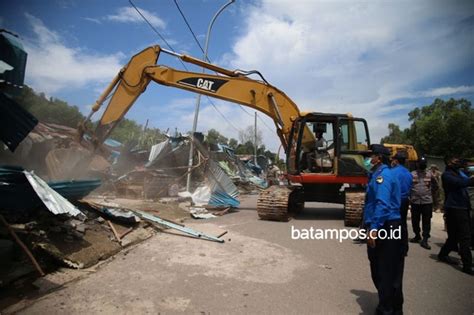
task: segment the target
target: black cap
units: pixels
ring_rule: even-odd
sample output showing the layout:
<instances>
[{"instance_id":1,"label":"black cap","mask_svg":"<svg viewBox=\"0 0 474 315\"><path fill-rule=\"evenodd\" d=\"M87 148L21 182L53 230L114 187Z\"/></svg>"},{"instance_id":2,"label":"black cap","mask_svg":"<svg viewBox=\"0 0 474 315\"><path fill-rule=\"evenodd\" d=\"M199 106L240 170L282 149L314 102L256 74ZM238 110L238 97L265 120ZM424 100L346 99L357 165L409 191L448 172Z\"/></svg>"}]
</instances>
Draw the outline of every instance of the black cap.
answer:
<instances>
[{"instance_id":1,"label":"black cap","mask_svg":"<svg viewBox=\"0 0 474 315\"><path fill-rule=\"evenodd\" d=\"M426 169L427 167L427 159L423 156L419 158L418 163L418 168L422 170Z\"/></svg>"},{"instance_id":2,"label":"black cap","mask_svg":"<svg viewBox=\"0 0 474 315\"><path fill-rule=\"evenodd\" d=\"M425 157L423 156L421 156L418 160L419 163L427 163L427 161Z\"/></svg>"},{"instance_id":3,"label":"black cap","mask_svg":"<svg viewBox=\"0 0 474 315\"><path fill-rule=\"evenodd\" d=\"M406 152L398 152L391 158L399 161L405 161L407 159L407 155Z\"/></svg>"},{"instance_id":4,"label":"black cap","mask_svg":"<svg viewBox=\"0 0 474 315\"><path fill-rule=\"evenodd\" d=\"M370 150L372 154L379 155L390 156L390 150L382 145L380 144L373 144L370 146Z\"/></svg>"}]
</instances>

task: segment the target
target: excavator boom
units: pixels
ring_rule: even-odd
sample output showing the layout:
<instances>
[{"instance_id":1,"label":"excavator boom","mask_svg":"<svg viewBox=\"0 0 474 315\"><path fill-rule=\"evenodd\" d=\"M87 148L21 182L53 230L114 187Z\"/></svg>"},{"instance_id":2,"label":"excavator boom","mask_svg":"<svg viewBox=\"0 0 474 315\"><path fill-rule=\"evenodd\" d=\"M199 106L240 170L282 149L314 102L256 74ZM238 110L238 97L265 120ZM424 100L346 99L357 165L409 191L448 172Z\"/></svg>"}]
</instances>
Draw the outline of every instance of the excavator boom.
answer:
<instances>
[{"instance_id":1,"label":"excavator boom","mask_svg":"<svg viewBox=\"0 0 474 315\"><path fill-rule=\"evenodd\" d=\"M243 105L259 111L271 117L275 123L277 134L286 150L292 121L301 115L298 107L286 94L266 82L249 78L242 72L228 70L192 57L168 51L158 46L153 46L145 49L131 58L128 64L118 74L93 107L90 118L93 112L97 111L105 100L110 99L106 109L101 118L95 133L96 143L101 144L116 125L127 112L137 99L145 90L151 80L162 85L175 87ZM217 74L208 74L177 70L163 65L157 65L158 57L163 52L174 55L186 62L194 64L215 72ZM303 137L313 140L313 135L308 129Z\"/></svg>"}]
</instances>

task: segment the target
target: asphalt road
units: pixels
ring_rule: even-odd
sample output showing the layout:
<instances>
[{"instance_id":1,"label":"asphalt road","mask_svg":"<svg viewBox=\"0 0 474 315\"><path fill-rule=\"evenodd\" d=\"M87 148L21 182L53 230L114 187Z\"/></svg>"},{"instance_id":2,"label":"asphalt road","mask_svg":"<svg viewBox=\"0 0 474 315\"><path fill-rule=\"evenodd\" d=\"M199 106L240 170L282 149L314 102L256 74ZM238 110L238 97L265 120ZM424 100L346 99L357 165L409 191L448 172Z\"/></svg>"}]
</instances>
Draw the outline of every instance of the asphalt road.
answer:
<instances>
[{"instance_id":1,"label":"asphalt road","mask_svg":"<svg viewBox=\"0 0 474 315\"><path fill-rule=\"evenodd\" d=\"M298 217L287 223L262 221L256 218L256 196L245 196L240 211L213 219L187 222L187 226L215 235L228 231L224 237L226 242L222 244L162 232L125 253L121 253L89 275L39 299L19 313L30 314L64 314L129 313L172 314L177 313L210 314L234 313L263 314L372 314L377 304L377 295L371 281L365 245L355 244L351 241L325 240L291 240L291 227L299 229L320 228L324 229L343 228L343 208L336 205L310 203ZM405 308L405 314L474 314L474 278L462 273L456 268L436 261L435 257L445 237L442 227L441 214L436 214L433 225L432 250L428 251L417 245L411 245L406 262L404 280Z\"/></svg>"}]
</instances>

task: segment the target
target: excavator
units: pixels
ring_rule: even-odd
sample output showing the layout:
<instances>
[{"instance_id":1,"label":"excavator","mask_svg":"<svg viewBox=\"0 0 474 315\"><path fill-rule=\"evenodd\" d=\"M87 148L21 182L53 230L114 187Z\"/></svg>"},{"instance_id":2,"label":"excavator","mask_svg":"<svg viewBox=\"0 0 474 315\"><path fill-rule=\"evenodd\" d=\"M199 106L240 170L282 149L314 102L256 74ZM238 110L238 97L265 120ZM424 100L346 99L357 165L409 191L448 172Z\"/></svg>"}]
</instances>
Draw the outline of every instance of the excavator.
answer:
<instances>
[{"instance_id":1,"label":"excavator","mask_svg":"<svg viewBox=\"0 0 474 315\"><path fill-rule=\"evenodd\" d=\"M361 220L367 174L364 158L368 153L370 141L367 123L364 119L354 117L350 114L334 114L314 112L302 112L294 102L283 92L266 81L259 71L229 70L193 57L177 53L156 45L147 48L132 57L128 63L118 73L93 106L91 112L78 130L83 134L86 124L105 101L109 100L108 104L91 136L95 147L103 142L145 89L151 81L163 85L193 92L246 106L266 114L274 121L276 132L286 153L287 172L286 176L288 184L284 186L272 186L261 192L257 202L258 217L265 220L288 221L293 215L304 208L304 203L312 201L345 204L345 217L344 221L346 226L358 226ZM157 63L160 54L168 54L188 63L207 69L213 73L182 71ZM257 75L259 79L250 78Z\"/></svg>"},{"instance_id":2,"label":"excavator","mask_svg":"<svg viewBox=\"0 0 474 315\"><path fill-rule=\"evenodd\" d=\"M406 167L411 171L415 170L416 168L416 164L418 160L418 154L413 145L403 144L394 144L384 143L383 145L390 150L391 155L392 157L396 155L397 153L401 153L405 155L406 157Z\"/></svg>"}]
</instances>

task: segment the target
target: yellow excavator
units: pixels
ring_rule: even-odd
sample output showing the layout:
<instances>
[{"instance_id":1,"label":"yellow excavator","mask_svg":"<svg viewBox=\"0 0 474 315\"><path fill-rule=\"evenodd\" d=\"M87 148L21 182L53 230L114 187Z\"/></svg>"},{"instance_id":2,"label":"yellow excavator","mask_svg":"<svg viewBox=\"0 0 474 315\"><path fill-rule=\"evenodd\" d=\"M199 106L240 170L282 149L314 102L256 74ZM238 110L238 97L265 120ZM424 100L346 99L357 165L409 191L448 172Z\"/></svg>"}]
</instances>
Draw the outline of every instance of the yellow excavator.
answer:
<instances>
[{"instance_id":1,"label":"yellow excavator","mask_svg":"<svg viewBox=\"0 0 474 315\"><path fill-rule=\"evenodd\" d=\"M401 153L405 155L406 157L406 167L411 171L415 170L416 168L416 164L419 158L417 152L413 146L414 145L400 144L394 144L384 143L383 145L390 150L391 154L392 157L396 155L397 153Z\"/></svg>"},{"instance_id":2,"label":"yellow excavator","mask_svg":"<svg viewBox=\"0 0 474 315\"><path fill-rule=\"evenodd\" d=\"M305 201L314 201L345 204L345 225L356 226L360 224L364 194L364 186L367 182L367 172L364 162L364 155L368 153L370 141L367 123L364 119L353 117L349 114L333 114L314 112L301 112L298 107L285 93L268 83L258 71L229 70L206 62L190 56L176 53L157 46L151 46L133 56L126 66L122 68L94 105L91 112L79 130L83 133L85 124L106 100L110 100L95 130L91 135L96 147L102 143L146 88L151 81L156 83L197 93L243 105L259 111L272 118L286 155L288 186L273 186L261 192L257 204L258 215L261 219L287 221L293 213L304 208ZM211 74L177 70L157 63L159 56L164 53L174 56L185 62L202 67L215 73ZM248 77L251 75L260 75L258 80Z\"/></svg>"}]
</instances>

